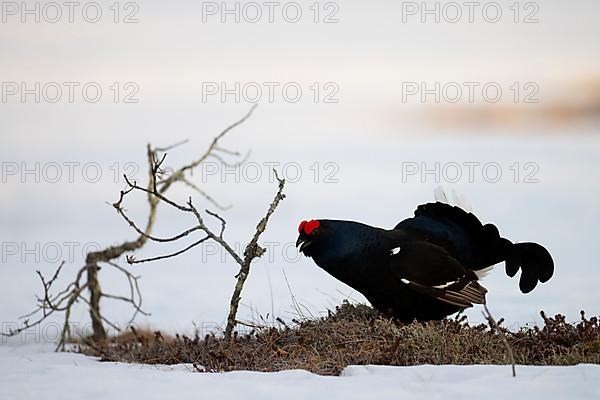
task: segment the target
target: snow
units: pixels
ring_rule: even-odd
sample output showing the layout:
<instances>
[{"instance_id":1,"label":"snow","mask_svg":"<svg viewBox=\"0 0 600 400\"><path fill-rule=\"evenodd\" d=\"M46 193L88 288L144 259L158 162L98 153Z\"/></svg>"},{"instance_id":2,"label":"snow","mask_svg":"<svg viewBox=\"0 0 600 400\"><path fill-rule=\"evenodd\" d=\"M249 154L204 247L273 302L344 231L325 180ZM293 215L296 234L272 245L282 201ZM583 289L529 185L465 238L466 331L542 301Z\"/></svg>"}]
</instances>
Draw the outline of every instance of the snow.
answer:
<instances>
[{"instance_id":1,"label":"snow","mask_svg":"<svg viewBox=\"0 0 600 400\"><path fill-rule=\"evenodd\" d=\"M13 400L26 399L66 400L73 399L142 399L146 400L172 398L180 400L204 398L233 399L245 398L278 399L284 397L288 400L326 397L330 400L339 399L415 399L461 398L467 393L470 398L484 398L488 400L513 398L542 399L587 399L600 398L600 365L582 365L562 367L517 366L517 378L512 377L508 366L475 365L471 366L437 366L427 365L412 367L366 366L351 366L346 368L340 377L320 376L299 369L273 373L262 373L246 371L223 373L197 373L190 365L158 366L103 362L91 357L72 353L54 353L49 345L32 344L18 345L3 344L0 348L0 398Z\"/></svg>"},{"instance_id":2,"label":"snow","mask_svg":"<svg viewBox=\"0 0 600 400\"><path fill-rule=\"evenodd\" d=\"M331 157L304 152L301 160L284 141L277 144L278 161L294 160L307 168L315 160L323 164L334 159L340 167L338 184L315 184L309 174L301 181L286 186L287 197L273 216L260 243L270 248L264 256L255 262L243 292L239 319L252 321L267 314L287 320L294 318L291 294L314 315L321 315L347 298L366 301L361 295L317 267L312 260L298 255L294 246L299 220L315 218L351 219L382 227L390 227L412 214L415 205L431 201L435 187L442 185L450 193L455 189L467 197L481 221L495 223L503 235L515 241L535 241L547 247L555 259L555 276L526 296L519 292L517 279L508 279L501 264L482 281L487 290L490 309L498 318L504 317L507 326L515 329L529 323L540 324L539 310L544 310L550 315L563 312L570 321L577 321L582 309L593 315L598 313L599 295L595 285L600 276L597 264L597 229L600 219L600 186L592 171L600 170L600 136L583 134L577 141L558 136L541 139L536 137L434 138L416 138L378 137L374 144L358 139L346 139L344 152ZM80 243L75 256L64 266L61 286L85 263L81 245L86 243L111 244L118 239L134 238L131 228L102 200L113 201L121 186L103 188L97 198L79 198L92 189L80 181L64 192L40 183L31 197L23 192L28 185L9 187L5 191L17 193L15 202L0 203L0 220L8 221L0 234L0 242L17 244L23 251L8 256L0 271L0 281L13 283L2 286L0 316L4 329L18 325L18 317L32 310L35 294L40 294L40 285L35 270L51 276L57 264L47 257L36 260L27 250L59 243ZM133 273L142 276L140 286L144 299L144 308L152 316L137 318L136 323L171 333L193 333L196 326L204 333L223 326L238 268L229 256L207 245L179 257L130 267ZM259 183L229 181L212 185L210 190L227 190L233 193L215 193L216 197L236 204L224 214L228 220L226 238L241 247L250 236L274 192L274 185L265 180ZM427 162L464 162L493 160L503 166L505 178L496 184L481 181L452 185L432 180L422 183L417 175L403 184L399 173L405 160ZM156 235L165 237L188 228L192 221L163 207L158 217ZM509 168L514 161L534 160L540 165L539 184L513 183ZM103 288L116 294L127 295L130 288L121 276L104 267L100 277ZM127 304L106 300L101 304L108 317L124 327L133 311ZM28 340L54 339L63 322L54 319L39 330L32 329L25 333ZM136 257L150 257L178 250L190 243L191 239L176 245L149 243ZM89 312L81 305L72 313L72 322L83 330L89 330ZM133 203L127 205L138 221L143 221L146 205ZM257 146L252 160L270 160L270 150ZM468 310L470 321L482 321L480 306ZM378 155L365 162L359 162L364 151ZM47 204L69 207L46 213ZM253 124L269 123L259 113ZM54 221L53 215L64 216L69 222ZM256 193L254 197L238 198L239 193ZM190 193L182 188L180 200ZM327 148L326 144L316 143L317 148ZM8 215L19 215L13 222ZM366 206L378 202L376 207Z\"/></svg>"}]
</instances>

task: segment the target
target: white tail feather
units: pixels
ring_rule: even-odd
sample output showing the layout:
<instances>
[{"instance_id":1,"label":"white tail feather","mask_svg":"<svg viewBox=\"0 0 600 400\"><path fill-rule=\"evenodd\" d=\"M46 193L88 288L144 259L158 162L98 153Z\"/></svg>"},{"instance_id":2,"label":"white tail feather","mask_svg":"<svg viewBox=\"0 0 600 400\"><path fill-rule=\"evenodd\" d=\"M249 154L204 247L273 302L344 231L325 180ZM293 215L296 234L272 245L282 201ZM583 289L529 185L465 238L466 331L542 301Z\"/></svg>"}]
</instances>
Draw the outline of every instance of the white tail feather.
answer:
<instances>
[{"instance_id":1,"label":"white tail feather","mask_svg":"<svg viewBox=\"0 0 600 400\"><path fill-rule=\"evenodd\" d=\"M452 192L452 202L448 200L448 196L447 196L443 187L439 185L434 191L434 197L436 201L444 203L451 205L455 205L468 212L472 212L472 207L468 203L463 196L459 194L453 189Z\"/></svg>"},{"instance_id":2,"label":"white tail feather","mask_svg":"<svg viewBox=\"0 0 600 400\"><path fill-rule=\"evenodd\" d=\"M495 266L491 266L480 270L473 271L479 279L482 279L489 274L494 267Z\"/></svg>"},{"instance_id":3,"label":"white tail feather","mask_svg":"<svg viewBox=\"0 0 600 400\"><path fill-rule=\"evenodd\" d=\"M434 197L436 201L444 203L449 204L447 197L444 190L442 186L438 186L438 187L434 189Z\"/></svg>"}]
</instances>

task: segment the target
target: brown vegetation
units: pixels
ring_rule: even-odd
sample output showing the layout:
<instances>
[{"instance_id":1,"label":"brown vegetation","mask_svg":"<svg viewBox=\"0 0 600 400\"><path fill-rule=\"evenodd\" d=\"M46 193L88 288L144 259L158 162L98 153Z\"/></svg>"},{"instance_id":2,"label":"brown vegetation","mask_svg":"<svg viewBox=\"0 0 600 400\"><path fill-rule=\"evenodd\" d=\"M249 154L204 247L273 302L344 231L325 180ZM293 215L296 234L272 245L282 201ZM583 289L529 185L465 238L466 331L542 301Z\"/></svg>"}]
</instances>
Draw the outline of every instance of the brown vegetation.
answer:
<instances>
[{"instance_id":1,"label":"brown vegetation","mask_svg":"<svg viewBox=\"0 0 600 400\"><path fill-rule=\"evenodd\" d=\"M159 332L139 332L135 330L101 344L81 344L78 351L101 357L101 360L159 364L191 363L200 371L210 372L240 370L273 371L298 368L325 375L337 375L348 365L374 364L404 366L423 364L510 364L510 359L501 335L484 324L470 326L465 317L432 322L404 324L384 318L368 306L344 303L326 317L314 320L298 321L291 328L282 322L279 328L262 328L243 335L235 335L229 339L213 335L189 337L185 336L165 337ZM580 363L600 363L600 323L597 317L587 318L582 311L579 323L571 324L561 314L549 319L542 311L544 327L523 328L515 332L501 328L511 346L516 364L549 365L568 365Z\"/></svg>"}]
</instances>

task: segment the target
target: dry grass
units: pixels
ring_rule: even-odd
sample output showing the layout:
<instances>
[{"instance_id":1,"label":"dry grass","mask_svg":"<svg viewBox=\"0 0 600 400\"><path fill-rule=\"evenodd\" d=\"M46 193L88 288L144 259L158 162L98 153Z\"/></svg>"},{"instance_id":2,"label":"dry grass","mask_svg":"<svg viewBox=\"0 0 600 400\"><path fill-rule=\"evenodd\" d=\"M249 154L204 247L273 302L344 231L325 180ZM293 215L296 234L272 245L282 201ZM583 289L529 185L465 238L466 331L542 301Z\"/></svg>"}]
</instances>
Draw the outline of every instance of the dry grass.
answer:
<instances>
[{"instance_id":1,"label":"dry grass","mask_svg":"<svg viewBox=\"0 0 600 400\"><path fill-rule=\"evenodd\" d=\"M324 375L337 375L348 365L378 364L383 365L456 364L510 364L507 352L500 335L484 324L472 326L464 318L424 323L415 322L406 324L383 318L368 306L344 303L327 317L299 322L294 327L262 328L245 335L237 335L228 340L218 336L192 337L181 336L165 337L159 333L132 331L99 345L88 343L79 346L79 350L90 355L100 356L102 360L157 364L192 363L200 371L225 371L240 370L275 371L300 368ZM567 365L581 363L600 363L600 321L595 317L587 319L582 311L581 320L575 324L569 324L561 314L549 319L542 313L545 323L543 327L523 328L516 332L504 330L513 349L516 363L538 365Z\"/></svg>"}]
</instances>

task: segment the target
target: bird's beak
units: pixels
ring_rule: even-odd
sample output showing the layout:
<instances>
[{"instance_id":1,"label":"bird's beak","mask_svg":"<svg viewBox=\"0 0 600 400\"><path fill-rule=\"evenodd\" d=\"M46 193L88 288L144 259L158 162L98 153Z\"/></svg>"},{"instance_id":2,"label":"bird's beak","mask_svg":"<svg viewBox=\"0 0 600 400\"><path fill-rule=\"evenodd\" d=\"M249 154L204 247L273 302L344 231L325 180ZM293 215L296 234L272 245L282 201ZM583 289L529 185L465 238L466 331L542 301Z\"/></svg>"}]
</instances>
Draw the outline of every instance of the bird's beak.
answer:
<instances>
[{"instance_id":1,"label":"bird's beak","mask_svg":"<svg viewBox=\"0 0 600 400\"><path fill-rule=\"evenodd\" d=\"M308 239L310 238L304 238L301 236L299 236L296 242L296 247L300 246L299 249L300 252L304 252L302 251L307 248L312 242Z\"/></svg>"}]
</instances>

